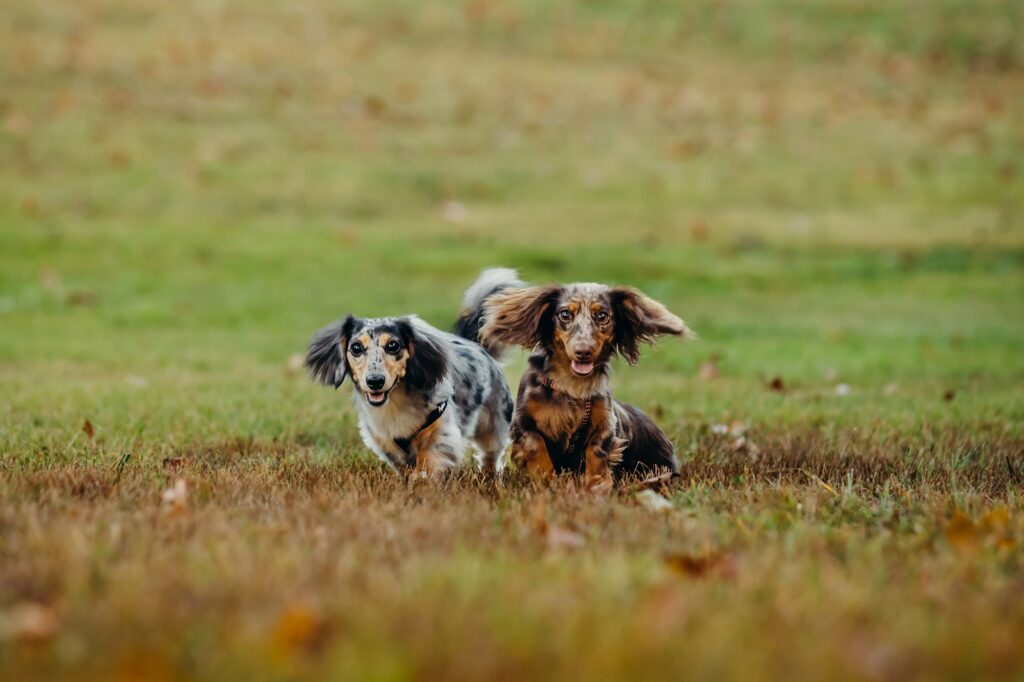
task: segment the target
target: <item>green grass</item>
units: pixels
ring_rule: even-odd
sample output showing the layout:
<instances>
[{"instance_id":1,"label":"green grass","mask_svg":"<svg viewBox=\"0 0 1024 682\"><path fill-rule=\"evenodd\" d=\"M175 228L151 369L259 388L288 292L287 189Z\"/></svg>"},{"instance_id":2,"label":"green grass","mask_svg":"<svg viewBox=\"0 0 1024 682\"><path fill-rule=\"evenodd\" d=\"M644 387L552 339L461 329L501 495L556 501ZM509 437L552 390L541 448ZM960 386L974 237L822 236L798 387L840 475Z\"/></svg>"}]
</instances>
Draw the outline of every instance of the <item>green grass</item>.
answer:
<instances>
[{"instance_id":1,"label":"green grass","mask_svg":"<svg viewBox=\"0 0 1024 682\"><path fill-rule=\"evenodd\" d=\"M1021 678L1022 505L1024 392L1024 16L1019 2L649 1L466 3L119 3L9 3L0 9L0 616L0 677L307 677L404 678L653 677ZM515 266L532 282L591 280L636 285L684 317L701 340L664 343L615 375L615 394L653 413L676 443L684 468L668 514L646 512L631 491L591 498L566 481L538 488L514 476L497 489L470 476L431 487L383 472L359 442L347 393L321 390L288 364L315 329L341 314L416 313L442 328L454 321L462 290L482 267ZM160 493L183 477L189 502L172 514ZM25 608L51 619L33 637ZM518 356L506 368L514 385L524 364Z\"/></svg>"}]
</instances>

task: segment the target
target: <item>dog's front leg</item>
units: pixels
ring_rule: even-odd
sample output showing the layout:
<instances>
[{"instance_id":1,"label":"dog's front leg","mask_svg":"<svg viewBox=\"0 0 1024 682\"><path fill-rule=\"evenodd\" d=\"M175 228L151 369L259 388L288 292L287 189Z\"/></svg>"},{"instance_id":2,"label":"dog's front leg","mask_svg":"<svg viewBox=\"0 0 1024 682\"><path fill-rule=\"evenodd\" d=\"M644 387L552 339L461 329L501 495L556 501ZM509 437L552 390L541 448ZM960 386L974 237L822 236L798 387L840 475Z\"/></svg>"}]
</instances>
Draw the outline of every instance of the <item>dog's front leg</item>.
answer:
<instances>
[{"instance_id":1,"label":"dog's front leg","mask_svg":"<svg viewBox=\"0 0 1024 682\"><path fill-rule=\"evenodd\" d=\"M596 492L605 492L611 490L613 486L612 468L615 463L613 455L615 448L616 440L611 433L602 432L590 434L585 450L585 484L587 489Z\"/></svg>"},{"instance_id":2,"label":"dog's front leg","mask_svg":"<svg viewBox=\"0 0 1024 682\"><path fill-rule=\"evenodd\" d=\"M417 474L433 477L455 469L459 466L462 445L459 441L459 436L446 424L439 421L423 431L414 439L413 444L416 459L415 470Z\"/></svg>"},{"instance_id":3,"label":"dog's front leg","mask_svg":"<svg viewBox=\"0 0 1024 682\"><path fill-rule=\"evenodd\" d=\"M548 478L554 475L554 466L543 437L537 431L516 429L518 432L514 434L511 456L511 462L519 468L524 469L531 476L537 478Z\"/></svg>"}]
</instances>

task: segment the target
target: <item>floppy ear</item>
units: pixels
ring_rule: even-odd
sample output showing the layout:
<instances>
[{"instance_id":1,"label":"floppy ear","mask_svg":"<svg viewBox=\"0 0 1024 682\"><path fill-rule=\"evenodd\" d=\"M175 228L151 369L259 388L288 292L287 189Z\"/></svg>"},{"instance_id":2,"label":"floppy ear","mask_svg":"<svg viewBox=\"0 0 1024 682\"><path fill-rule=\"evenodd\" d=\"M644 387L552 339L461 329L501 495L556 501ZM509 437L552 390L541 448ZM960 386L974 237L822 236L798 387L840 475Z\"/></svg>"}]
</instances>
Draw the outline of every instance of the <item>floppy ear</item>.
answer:
<instances>
[{"instance_id":1,"label":"floppy ear","mask_svg":"<svg viewBox=\"0 0 1024 682\"><path fill-rule=\"evenodd\" d=\"M614 329L614 348L631 364L635 364L639 358L639 344L644 343L653 343L656 337L662 335L673 335L685 338L696 338L694 334L679 317L667 310L664 305L629 287L615 287L610 292L613 311Z\"/></svg>"},{"instance_id":2,"label":"floppy ear","mask_svg":"<svg viewBox=\"0 0 1024 682\"><path fill-rule=\"evenodd\" d=\"M344 357L348 339L356 322L355 318L350 315L318 331L310 340L304 365L309 369L312 379L324 385L337 388L342 384L347 373L347 364Z\"/></svg>"},{"instance_id":3,"label":"floppy ear","mask_svg":"<svg viewBox=\"0 0 1024 682\"><path fill-rule=\"evenodd\" d=\"M553 308L563 290L561 286L554 285L545 287L534 287L504 290L487 299L484 322L480 330L480 338L484 345L499 343L522 346L529 349L541 345L552 337L553 329Z\"/></svg>"},{"instance_id":4,"label":"floppy ear","mask_svg":"<svg viewBox=\"0 0 1024 682\"><path fill-rule=\"evenodd\" d=\"M411 318L403 318L398 321L398 327L410 353L406 366L405 381L407 387L414 391L429 392L440 382L447 372L448 360L441 340L428 332L418 329Z\"/></svg>"}]
</instances>

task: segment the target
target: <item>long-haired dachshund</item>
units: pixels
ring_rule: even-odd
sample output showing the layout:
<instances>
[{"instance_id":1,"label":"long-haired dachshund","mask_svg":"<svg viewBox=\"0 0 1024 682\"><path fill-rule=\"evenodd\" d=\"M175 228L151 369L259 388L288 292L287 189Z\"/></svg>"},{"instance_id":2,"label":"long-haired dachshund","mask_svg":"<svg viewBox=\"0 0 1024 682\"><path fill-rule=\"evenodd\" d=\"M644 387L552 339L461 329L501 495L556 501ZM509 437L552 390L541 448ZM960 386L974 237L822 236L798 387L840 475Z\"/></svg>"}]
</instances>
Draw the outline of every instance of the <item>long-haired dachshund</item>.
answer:
<instances>
[{"instance_id":1,"label":"long-haired dachshund","mask_svg":"<svg viewBox=\"0 0 1024 682\"><path fill-rule=\"evenodd\" d=\"M585 471L588 486L599 488L610 486L615 476L678 470L673 445L655 423L640 410L611 398L609 361L617 353L633 365L639 359L639 346L661 335L694 336L685 323L660 303L631 288L589 283L523 287L512 270L488 271L492 290L485 298L482 311L474 317L464 312L459 332L468 338L478 338L486 348L500 348L503 344L518 345L534 351L520 383L512 427L512 462L534 474L545 476L558 471Z\"/></svg>"},{"instance_id":2,"label":"long-haired dachshund","mask_svg":"<svg viewBox=\"0 0 1024 682\"><path fill-rule=\"evenodd\" d=\"M399 471L413 469L432 474L456 468L462 463L470 440L477 446L479 463L485 472L498 473L508 441L513 404L506 378L496 360L479 344L436 329L414 316L362 319L350 315L315 333L310 342L305 362L314 380L337 389L348 375L352 377L362 440L378 457ZM466 309L479 309L484 295L493 289L484 276L467 290L464 303Z\"/></svg>"}]
</instances>

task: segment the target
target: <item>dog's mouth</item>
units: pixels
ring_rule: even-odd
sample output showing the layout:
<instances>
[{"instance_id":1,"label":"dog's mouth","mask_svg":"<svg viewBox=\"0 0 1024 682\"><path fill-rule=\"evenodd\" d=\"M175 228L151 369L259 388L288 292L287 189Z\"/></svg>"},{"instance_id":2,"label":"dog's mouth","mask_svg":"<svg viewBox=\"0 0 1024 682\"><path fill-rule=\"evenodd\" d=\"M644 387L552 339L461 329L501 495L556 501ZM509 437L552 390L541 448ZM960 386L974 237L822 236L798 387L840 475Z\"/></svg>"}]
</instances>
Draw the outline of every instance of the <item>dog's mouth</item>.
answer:
<instances>
[{"instance_id":1,"label":"dog's mouth","mask_svg":"<svg viewBox=\"0 0 1024 682\"><path fill-rule=\"evenodd\" d=\"M368 404L375 407L383 406L388 400L390 391L390 390L380 392L368 391L365 394Z\"/></svg>"},{"instance_id":2,"label":"dog's mouth","mask_svg":"<svg viewBox=\"0 0 1024 682\"><path fill-rule=\"evenodd\" d=\"M571 363L571 369L576 375L583 376L587 376L593 373L595 364L592 362L582 362L574 359Z\"/></svg>"}]
</instances>

